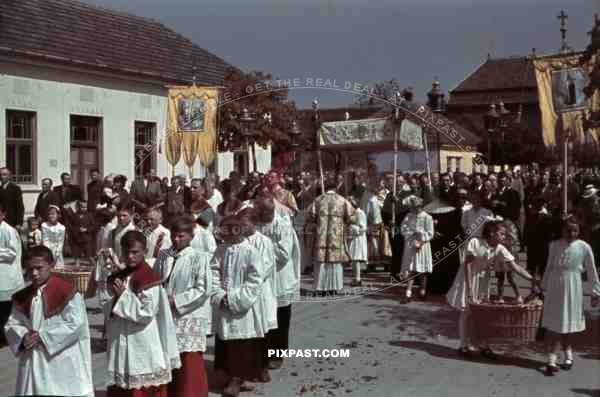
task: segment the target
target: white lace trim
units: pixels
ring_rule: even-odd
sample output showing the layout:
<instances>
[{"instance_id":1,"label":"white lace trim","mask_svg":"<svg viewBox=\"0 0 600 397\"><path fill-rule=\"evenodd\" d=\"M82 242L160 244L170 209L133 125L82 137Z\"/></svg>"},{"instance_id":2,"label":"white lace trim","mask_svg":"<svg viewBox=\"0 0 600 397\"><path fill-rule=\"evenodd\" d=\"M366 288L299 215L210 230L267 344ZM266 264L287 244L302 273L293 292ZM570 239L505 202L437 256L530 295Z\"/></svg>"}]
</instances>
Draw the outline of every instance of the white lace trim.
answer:
<instances>
[{"instance_id":1,"label":"white lace trim","mask_svg":"<svg viewBox=\"0 0 600 397\"><path fill-rule=\"evenodd\" d=\"M170 369L160 369L153 373L135 375L123 374L112 371L108 371L108 381L107 386L111 386L114 385L124 389L134 389L154 387L170 383L172 379L171 374L171 370L180 368L181 366L180 356L178 355L170 359Z\"/></svg>"},{"instance_id":2,"label":"white lace trim","mask_svg":"<svg viewBox=\"0 0 600 397\"><path fill-rule=\"evenodd\" d=\"M206 351L207 338L203 335L201 336L197 336L185 335L177 334L177 343L178 349L180 353L187 352L202 352Z\"/></svg>"}]
</instances>

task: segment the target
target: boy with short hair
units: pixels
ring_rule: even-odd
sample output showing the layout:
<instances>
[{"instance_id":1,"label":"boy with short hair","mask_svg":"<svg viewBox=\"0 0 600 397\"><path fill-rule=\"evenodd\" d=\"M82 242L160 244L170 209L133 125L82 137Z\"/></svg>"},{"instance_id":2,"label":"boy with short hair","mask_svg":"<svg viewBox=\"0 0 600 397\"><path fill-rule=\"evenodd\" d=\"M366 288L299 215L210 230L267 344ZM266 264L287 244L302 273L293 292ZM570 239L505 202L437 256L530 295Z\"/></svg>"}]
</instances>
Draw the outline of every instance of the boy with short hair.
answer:
<instances>
[{"instance_id":1,"label":"boy with short hair","mask_svg":"<svg viewBox=\"0 0 600 397\"><path fill-rule=\"evenodd\" d=\"M189 245L194 237L194 222L192 218L182 217L172 223L171 232L172 246L171 250L162 253L156 261L154 269L160 276L167 294L176 326L177 343L182 364L181 368L173 371L173 380L169 387L169 395L184 397L208 397L208 382L203 358L203 354L206 349L206 336L211 332L212 316L210 297L212 290L212 277L210 269L210 261L213 256L196 250Z\"/></svg>"},{"instance_id":2,"label":"boy with short hair","mask_svg":"<svg viewBox=\"0 0 600 397\"><path fill-rule=\"evenodd\" d=\"M107 309L110 313L110 318L107 322L108 350L108 380L107 397L167 397L167 385L172 381L172 370L181 366L176 337L176 330L166 293L161 284L161 280L145 261L144 256L147 244L145 234L136 230L130 230L121 237L121 247L126 269L109 276L108 284L113 296L111 301L107 302Z\"/></svg>"},{"instance_id":3,"label":"boy with short hair","mask_svg":"<svg viewBox=\"0 0 600 397\"><path fill-rule=\"evenodd\" d=\"M64 396L93 396L94 392L92 378L90 339L85 302L72 283L61 278L51 275L51 269L54 265L54 259L50 249L44 246L36 246L27 251L25 263L27 274L32 284L13 295L13 309L5 329L10 346L19 363L15 394L21 396L41 395ZM70 381L75 374L78 381Z\"/></svg>"}]
</instances>

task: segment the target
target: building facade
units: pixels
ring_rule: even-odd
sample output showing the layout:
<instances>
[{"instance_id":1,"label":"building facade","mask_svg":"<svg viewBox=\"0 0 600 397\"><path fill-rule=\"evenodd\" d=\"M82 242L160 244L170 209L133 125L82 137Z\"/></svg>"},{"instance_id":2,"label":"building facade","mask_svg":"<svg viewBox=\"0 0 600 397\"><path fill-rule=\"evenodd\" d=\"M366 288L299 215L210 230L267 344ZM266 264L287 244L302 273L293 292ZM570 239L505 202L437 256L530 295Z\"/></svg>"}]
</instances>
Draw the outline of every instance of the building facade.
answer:
<instances>
[{"instance_id":1,"label":"building facade","mask_svg":"<svg viewBox=\"0 0 600 397\"><path fill-rule=\"evenodd\" d=\"M163 152L167 118L167 94L169 85L184 85L221 86L225 72L230 65L158 22L69 0L53 0L43 1L24 0L17 2L0 2L0 163L10 168L23 190L26 210L31 212L43 178L48 177L59 185L61 172L70 172L74 183L85 189L91 169L98 168L102 174L124 174L130 181L154 169L158 176L170 176L174 173L189 176L190 170L181 161L174 168L167 162ZM202 177L206 171L197 161L190 173ZM28 15L26 23L21 16Z\"/></svg>"}]
</instances>

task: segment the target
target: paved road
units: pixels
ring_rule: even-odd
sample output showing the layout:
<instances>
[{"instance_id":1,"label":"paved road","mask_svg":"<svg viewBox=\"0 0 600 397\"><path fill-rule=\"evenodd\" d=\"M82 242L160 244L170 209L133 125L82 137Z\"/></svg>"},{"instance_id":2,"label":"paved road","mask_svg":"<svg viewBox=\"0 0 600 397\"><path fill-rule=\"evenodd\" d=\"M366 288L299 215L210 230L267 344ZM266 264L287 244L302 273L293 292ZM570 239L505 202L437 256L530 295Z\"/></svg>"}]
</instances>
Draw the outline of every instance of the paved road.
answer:
<instances>
[{"instance_id":1,"label":"paved road","mask_svg":"<svg viewBox=\"0 0 600 397\"><path fill-rule=\"evenodd\" d=\"M504 346L506 358L499 362L466 361L456 356L457 338L457 314L444 304L442 297L432 297L426 302L400 303L401 287L390 288L364 295L354 295L355 292L368 292L388 285L388 277L382 273L372 273L366 276L364 290L350 290L347 298L336 301L305 297L305 301L294 305L292 320L292 347L299 349L319 349L348 348L351 357L332 359L296 358L287 359L283 368L272 372L272 383L259 385L255 392L242 394L249 396L386 396L447 397L486 396L494 397L569 396L600 396L600 332L591 329L577 338L575 366L570 372L562 372L553 378L547 378L539 370L544 364L544 358L539 345L527 345ZM98 396L104 396L105 356L99 343L100 316L89 311L94 350L93 366ZM9 395L13 390L16 364L7 348L0 351L0 396ZM211 343L206 356L210 376L213 358L213 348ZM303 279L304 288L310 289L310 277ZM211 386L211 396L218 396L218 390Z\"/></svg>"}]
</instances>

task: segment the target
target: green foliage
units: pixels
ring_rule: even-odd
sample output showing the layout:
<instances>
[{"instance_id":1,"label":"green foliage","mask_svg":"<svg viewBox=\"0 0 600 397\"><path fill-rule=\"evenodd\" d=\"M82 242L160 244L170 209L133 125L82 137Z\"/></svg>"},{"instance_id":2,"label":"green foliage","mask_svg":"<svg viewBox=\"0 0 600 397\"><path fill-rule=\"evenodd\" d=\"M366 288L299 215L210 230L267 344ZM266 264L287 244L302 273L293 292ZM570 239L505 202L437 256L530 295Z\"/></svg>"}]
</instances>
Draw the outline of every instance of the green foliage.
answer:
<instances>
[{"instance_id":1,"label":"green foliage","mask_svg":"<svg viewBox=\"0 0 600 397\"><path fill-rule=\"evenodd\" d=\"M263 147L270 144L279 149L290 147L291 139L289 133L292 120L296 117L296 107L293 101L288 100L289 89L284 86L283 82L268 73L257 71L245 73L237 69L230 69L224 79L225 90L222 96L225 100L220 109L220 125L219 150L225 150L240 147L244 144L244 137L242 133L242 126L237 118L245 106L257 120L249 126L253 132L253 140ZM270 123L264 116L268 114L272 115Z\"/></svg>"}]
</instances>

